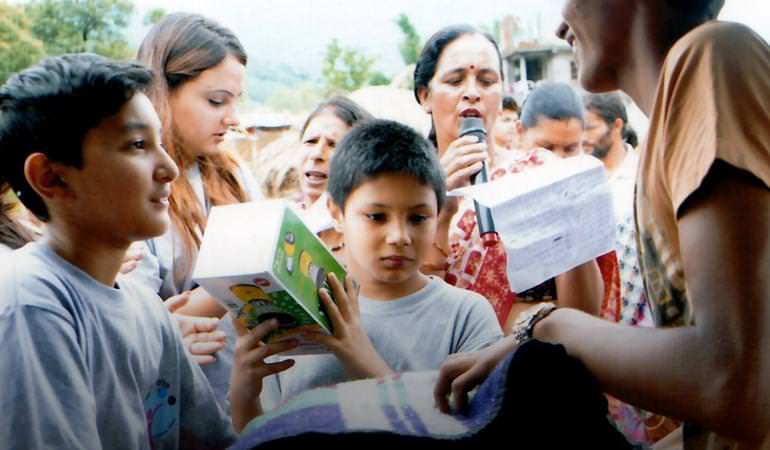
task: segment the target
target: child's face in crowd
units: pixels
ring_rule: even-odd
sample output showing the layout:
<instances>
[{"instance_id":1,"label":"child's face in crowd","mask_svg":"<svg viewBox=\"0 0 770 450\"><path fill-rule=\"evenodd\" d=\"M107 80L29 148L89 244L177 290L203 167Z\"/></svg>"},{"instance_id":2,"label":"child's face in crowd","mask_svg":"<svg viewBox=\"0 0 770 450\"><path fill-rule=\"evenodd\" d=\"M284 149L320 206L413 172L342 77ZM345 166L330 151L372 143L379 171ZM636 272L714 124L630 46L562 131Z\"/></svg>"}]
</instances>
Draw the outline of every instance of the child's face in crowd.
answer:
<instances>
[{"instance_id":1,"label":"child's face in crowd","mask_svg":"<svg viewBox=\"0 0 770 450\"><path fill-rule=\"evenodd\" d=\"M511 149L514 142L516 131L516 123L518 119L518 115L516 112L509 110L503 110L497 118L494 128L493 135L495 140L495 144L502 149Z\"/></svg>"},{"instance_id":2,"label":"child's face in crowd","mask_svg":"<svg viewBox=\"0 0 770 450\"><path fill-rule=\"evenodd\" d=\"M520 128L521 136L522 148L526 150L539 147L550 151L559 157L564 158L576 156L582 153L583 127L582 121L574 118L561 120L556 120L547 118L540 116L536 125L527 129Z\"/></svg>"},{"instance_id":3,"label":"child's face in crowd","mask_svg":"<svg viewBox=\"0 0 770 450\"><path fill-rule=\"evenodd\" d=\"M486 130L492 130L502 101L502 84L499 57L492 43L481 34L465 34L445 47L439 59L434 76L429 85L428 91L421 93L421 105L432 114L439 142L446 141L450 142L457 139L461 116L477 116L482 118Z\"/></svg>"},{"instance_id":4,"label":"child's face in crowd","mask_svg":"<svg viewBox=\"0 0 770 450\"><path fill-rule=\"evenodd\" d=\"M307 152L301 166L300 181L300 187L303 194L309 202L315 202L326 190L328 178L328 166L337 144L351 128L343 121L336 116L332 110L328 109L319 113L310 122L301 138L303 150Z\"/></svg>"},{"instance_id":5,"label":"child's face in crowd","mask_svg":"<svg viewBox=\"0 0 770 450\"><path fill-rule=\"evenodd\" d=\"M150 101L144 94L137 93L115 115L105 118L85 135L83 143L83 167L79 169L69 166L60 167L60 175L67 188L66 204L56 212L66 216L64 223L77 224L77 228L83 235L120 245L161 235L169 225L168 205L171 183L178 174L177 166L162 147L160 121Z\"/></svg>"},{"instance_id":6,"label":"child's face in crowd","mask_svg":"<svg viewBox=\"0 0 770 450\"><path fill-rule=\"evenodd\" d=\"M332 203L331 210L345 237L347 263L349 271L359 281L363 295L381 299L392 299L413 293L423 287L427 279L418 271L435 238L438 211L436 195L431 187L421 184L418 179L408 174L386 173L363 183L349 195L343 211Z\"/></svg>"},{"instance_id":7,"label":"child's face in crowd","mask_svg":"<svg viewBox=\"0 0 770 450\"><path fill-rule=\"evenodd\" d=\"M181 142L186 150L190 152L192 157L216 154L220 151L218 145L223 142L225 134L229 128L238 125L236 103L241 94L241 88L245 73L245 67L234 57L229 55L219 64L202 72L198 77L184 83L170 94L169 100L175 135Z\"/></svg>"}]
</instances>

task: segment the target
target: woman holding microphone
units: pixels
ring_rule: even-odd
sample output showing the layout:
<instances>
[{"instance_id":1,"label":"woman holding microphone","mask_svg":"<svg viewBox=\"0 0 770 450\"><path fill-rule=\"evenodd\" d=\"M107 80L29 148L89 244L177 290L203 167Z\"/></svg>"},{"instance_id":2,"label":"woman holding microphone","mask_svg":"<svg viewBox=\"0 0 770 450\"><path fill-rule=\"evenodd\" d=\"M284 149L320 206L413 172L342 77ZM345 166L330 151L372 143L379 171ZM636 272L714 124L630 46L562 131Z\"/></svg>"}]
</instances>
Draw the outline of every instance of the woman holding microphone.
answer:
<instances>
[{"instance_id":1,"label":"woman holding microphone","mask_svg":"<svg viewBox=\"0 0 770 450\"><path fill-rule=\"evenodd\" d=\"M447 178L447 189L452 190L469 184L472 176L479 172L485 161L492 178L506 175L540 163L551 156L546 150L535 150L514 158L495 149L493 139L483 143L473 136L460 136L460 121L469 117L480 119L489 136L502 106L503 88L502 57L494 39L470 26L450 26L440 30L429 39L423 48L414 72L414 93L417 100L432 118L431 139L437 147ZM596 262L590 261L539 286L519 295L510 290L506 272L506 254L501 242L482 242L472 201L459 201L455 199L441 212L436 242L424 270L444 277L451 284L478 292L491 302L506 333L520 312L532 306L533 302L556 301L562 306L571 306L593 314L599 314L602 291L602 277Z\"/></svg>"}]
</instances>

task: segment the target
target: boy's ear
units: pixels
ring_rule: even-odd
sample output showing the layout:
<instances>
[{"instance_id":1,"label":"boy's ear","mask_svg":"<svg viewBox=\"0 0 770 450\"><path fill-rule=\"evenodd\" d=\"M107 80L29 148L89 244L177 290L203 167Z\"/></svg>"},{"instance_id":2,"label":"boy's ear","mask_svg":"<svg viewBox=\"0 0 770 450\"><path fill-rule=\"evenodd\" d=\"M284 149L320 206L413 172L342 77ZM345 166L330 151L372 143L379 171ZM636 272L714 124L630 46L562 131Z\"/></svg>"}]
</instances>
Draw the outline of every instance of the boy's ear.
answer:
<instances>
[{"instance_id":1,"label":"boy's ear","mask_svg":"<svg viewBox=\"0 0 770 450\"><path fill-rule=\"evenodd\" d=\"M334 221L334 229L339 233L343 232L342 226L342 222L344 218L344 214L341 208L334 202L330 196L327 196L327 207Z\"/></svg>"},{"instance_id":2,"label":"boy's ear","mask_svg":"<svg viewBox=\"0 0 770 450\"><path fill-rule=\"evenodd\" d=\"M29 155L25 161L24 168L25 178L34 191L44 200L52 200L55 198L72 197L72 192L70 188L63 178L63 172L65 165L52 161L43 153L36 152Z\"/></svg>"}]
</instances>

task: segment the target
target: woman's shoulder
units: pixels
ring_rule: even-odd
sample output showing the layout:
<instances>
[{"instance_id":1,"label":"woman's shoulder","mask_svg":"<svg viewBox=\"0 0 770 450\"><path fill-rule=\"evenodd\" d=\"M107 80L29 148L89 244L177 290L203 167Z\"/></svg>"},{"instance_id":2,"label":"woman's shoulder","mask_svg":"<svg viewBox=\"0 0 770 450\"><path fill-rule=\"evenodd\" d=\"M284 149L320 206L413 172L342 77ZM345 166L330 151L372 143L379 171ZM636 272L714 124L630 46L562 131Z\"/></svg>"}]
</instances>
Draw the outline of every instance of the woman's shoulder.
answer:
<instances>
[{"instance_id":1,"label":"woman's shoulder","mask_svg":"<svg viewBox=\"0 0 770 450\"><path fill-rule=\"evenodd\" d=\"M753 30L745 25L738 23L723 21L709 21L693 29L678 40L675 45L674 49L685 47L698 47L710 44L726 43L731 44L745 45L751 42L755 42L767 48L767 43Z\"/></svg>"},{"instance_id":2,"label":"woman's shoulder","mask_svg":"<svg viewBox=\"0 0 770 450\"><path fill-rule=\"evenodd\" d=\"M749 27L738 23L718 21L710 21L695 28L679 39L669 51L666 57L666 66L673 70L680 67L691 67L694 71L704 64L709 66L709 74L711 66L727 66L734 69L728 73L735 73L735 67L743 67L747 70L740 72L744 76L758 72L762 76L767 76L765 72L758 69L770 63L770 48L765 40Z\"/></svg>"}]
</instances>

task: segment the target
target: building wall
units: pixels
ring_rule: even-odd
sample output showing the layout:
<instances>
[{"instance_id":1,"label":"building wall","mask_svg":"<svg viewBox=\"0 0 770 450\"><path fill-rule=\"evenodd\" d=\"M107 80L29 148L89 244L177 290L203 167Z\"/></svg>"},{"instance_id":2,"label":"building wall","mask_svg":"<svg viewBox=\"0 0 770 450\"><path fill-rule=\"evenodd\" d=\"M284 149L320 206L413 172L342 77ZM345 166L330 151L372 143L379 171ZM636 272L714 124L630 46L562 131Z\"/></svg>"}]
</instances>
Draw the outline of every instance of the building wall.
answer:
<instances>
[{"instance_id":1,"label":"building wall","mask_svg":"<svg viewBox=\"0 0 770 450\"><path fill-rule=\"evenodd\" d=\"M526 60L538 60L542 68L542 72L540 78L536 74L527 72L526 76L527 80L535 82L544 80L574 83L573 72L573 65L574 57L570 51L558 51L560 52L526 56ZM521 73L521 56L518 55L506 58L505 64L506 78L508 84L512 86L518 80Z\"/></svg>"},{"instance_id":2,"label":"building wall","mask_svg":"<svg viewBox=\"0 0 770 450\"><path fill-rule=\"evenodd\" d=\"M573 59L571 54L565 53L560 53L551 58L547 66L547 74L546 79L550 81L564 82L569 83L572 81L572 73L571 64Z\"/></svg>"}]
</instances>

